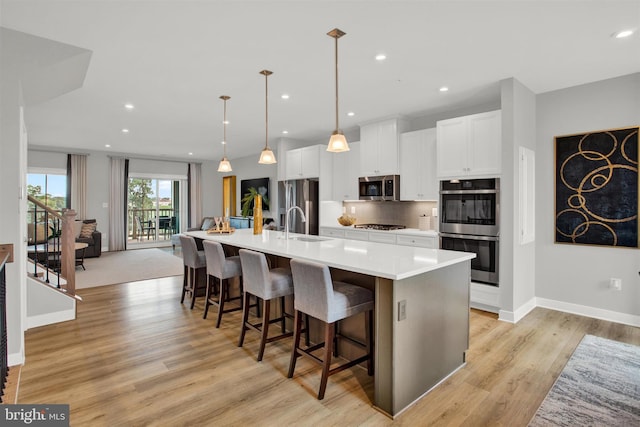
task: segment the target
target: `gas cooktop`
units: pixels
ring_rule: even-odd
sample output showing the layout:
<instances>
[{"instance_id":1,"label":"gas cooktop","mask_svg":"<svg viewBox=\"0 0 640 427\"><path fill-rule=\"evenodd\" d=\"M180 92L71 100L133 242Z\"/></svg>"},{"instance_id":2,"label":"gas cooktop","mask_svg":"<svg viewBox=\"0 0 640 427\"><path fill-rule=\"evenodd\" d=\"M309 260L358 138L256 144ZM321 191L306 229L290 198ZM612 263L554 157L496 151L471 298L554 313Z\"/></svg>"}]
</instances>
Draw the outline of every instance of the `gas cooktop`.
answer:
<instances>
[{"instance_id":1,"label":"gas cooktop","mask_svg":"<svg viewBox=\"0 0 640 427\"><path fill-rule=\"evenodd\" d=\"M407 228L403 225L399 225L381 224L358 224L353 226L355 227L353 228L358 228L374 230L395 230Z\"/></svg>"}]
</instances>

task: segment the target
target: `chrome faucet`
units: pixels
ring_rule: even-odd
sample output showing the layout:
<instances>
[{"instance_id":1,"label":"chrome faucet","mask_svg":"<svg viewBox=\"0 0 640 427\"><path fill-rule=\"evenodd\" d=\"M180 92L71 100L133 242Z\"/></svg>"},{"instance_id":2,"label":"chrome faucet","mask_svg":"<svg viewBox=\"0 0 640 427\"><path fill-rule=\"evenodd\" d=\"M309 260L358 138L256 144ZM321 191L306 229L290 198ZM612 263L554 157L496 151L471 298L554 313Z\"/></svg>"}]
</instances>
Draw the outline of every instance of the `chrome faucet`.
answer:
<instances>
[{"instance_id":1,"label":"chrome faucet","mask_svg":"<svg viewBox=\"0 0 640 427\"><path fill-rule=\"evenodd\" d=\"M301 216L302 222L306 222L306 218L304 213L302 209L298 206L292 206L286 211L285 220L285 239L288 240L289 238L289 216L290 212L296 209L299 211Z\"/></svg>"}]
</instances>

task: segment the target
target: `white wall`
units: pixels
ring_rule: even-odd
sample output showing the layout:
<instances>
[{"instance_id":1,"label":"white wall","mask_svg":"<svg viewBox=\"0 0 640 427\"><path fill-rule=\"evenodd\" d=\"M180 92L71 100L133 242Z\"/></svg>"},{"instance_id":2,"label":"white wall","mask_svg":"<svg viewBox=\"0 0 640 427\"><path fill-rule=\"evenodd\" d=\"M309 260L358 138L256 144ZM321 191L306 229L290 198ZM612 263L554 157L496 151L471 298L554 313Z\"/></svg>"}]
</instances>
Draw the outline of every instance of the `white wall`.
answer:
<instances>
[{"instance_id":1,"label":"white wall","mask_svg":"<svg viewBox=\"0 0 640 427\"><path fill-rule=\"evenodd\" d=\"M26 256L26 217L22 214L26 206L26 191L23 186L22 176L26 174L26 161L22 144L26 147L26 141L21 141L21 118L20 111L21 99L18 83L14 81L8 82L3 79L2 84L0 136L0 177L2 185L0 185L0 224L0 243L14 245L14 262L5 266L7 284L6 288L7 308L6 318L7 322L7 338L9 365L22 364L24 360L24 327L26 308L25 286Z\"/></svg>"},{"instance_id":2,"label":"white wall","mask_svg":"<svg viewBox=\"0 0 640 427\"><path fill-rule=\"evenodd\" d=\"M509 321L517 321L535 306L535 241L521 246L519 240L519 218L521 214L519 203L519 146L536 150L536 103L535 94L514 78L502 81L502 102L501 100L503 137L502 174L500 196L501 231L500 242L500 291L501 303L500 318Z\"/></svg>"},{"instance_id":3,"label":"white wall","mask_svg":"<svg viewBox=\"0 0 640 427\"><path fill-rule=\"evenodd\" d=\"M536 211L536 294L539 304L592 315L596 317L619 317L621 321L640 323L640 250L619 248L560 244L554 244L554 136L600 130L636 126L640 125L640 72L630 75L537 95L537 104ZM622 278L622 291L614 291L607 288L611 277Z\"/></svg>"}]
</instances>

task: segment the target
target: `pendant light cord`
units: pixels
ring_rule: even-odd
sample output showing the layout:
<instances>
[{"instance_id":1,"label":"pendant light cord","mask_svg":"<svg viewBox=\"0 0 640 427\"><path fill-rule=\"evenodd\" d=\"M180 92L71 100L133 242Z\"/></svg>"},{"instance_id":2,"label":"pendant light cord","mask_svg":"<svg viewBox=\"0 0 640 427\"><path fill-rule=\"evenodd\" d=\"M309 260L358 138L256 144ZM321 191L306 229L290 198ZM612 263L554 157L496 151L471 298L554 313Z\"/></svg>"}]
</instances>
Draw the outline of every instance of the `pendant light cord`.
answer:
<instances>
[{"instance_id":1,"label":"pendant light cord","mask_svg":"<svg viewBox=\"0 0 640 427\"><path fill-rule=\"evenodd\" d=\"M226 131L227 120L226 109L226 105L227 99L224 99L224 103L223 126L223 143L224 157L226 160L226 144L227 146Z\"/></svg>"},{"instance_id":2,"label":"pendant light cord","mask_svg":"<svg viewBox=\"0 0 640 427\"><path fill-rule=\"evenodd\" d=\"M340 130L339 129L339 106L338 83L338 37L336 37L335 40L335 90L336 118L336 131Z\"/></svg>"},{"instance_id":3,"label":"pendant light cord","mask_svg":"<svg viewBox=\"0 0 640 427\"><path fill-rule=\"evenodd\" d=\"M270 75L266 72L264 73L265 77L265 149L269 148L268 147L268 75Z\"/></svg>"}]
</instances>

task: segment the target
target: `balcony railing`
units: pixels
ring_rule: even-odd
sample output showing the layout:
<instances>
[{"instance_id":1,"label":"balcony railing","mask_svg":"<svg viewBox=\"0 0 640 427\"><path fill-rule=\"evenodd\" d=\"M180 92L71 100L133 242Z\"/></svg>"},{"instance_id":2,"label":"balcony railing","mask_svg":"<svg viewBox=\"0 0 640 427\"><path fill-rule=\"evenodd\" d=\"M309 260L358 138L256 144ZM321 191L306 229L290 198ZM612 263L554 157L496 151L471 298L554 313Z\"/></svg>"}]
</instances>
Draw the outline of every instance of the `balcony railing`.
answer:
<instances>
[{"instance_id":1,"label":"balcony railing","mask_svg":"<svg viewBox=\"0 0 640 427\"><path fill-rule=\"evenodd\" d=\"M179 224L180 220L176 210L172 208L161 208L157 210L154 208L148 209L130 208L128 211L128 231L127 235L129 241L145 241L156 240L156 231L158 239L167 240L180 229Z\"/></svg>"}]
</instances>

